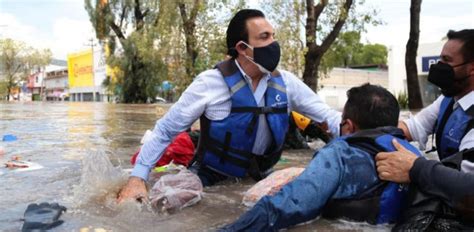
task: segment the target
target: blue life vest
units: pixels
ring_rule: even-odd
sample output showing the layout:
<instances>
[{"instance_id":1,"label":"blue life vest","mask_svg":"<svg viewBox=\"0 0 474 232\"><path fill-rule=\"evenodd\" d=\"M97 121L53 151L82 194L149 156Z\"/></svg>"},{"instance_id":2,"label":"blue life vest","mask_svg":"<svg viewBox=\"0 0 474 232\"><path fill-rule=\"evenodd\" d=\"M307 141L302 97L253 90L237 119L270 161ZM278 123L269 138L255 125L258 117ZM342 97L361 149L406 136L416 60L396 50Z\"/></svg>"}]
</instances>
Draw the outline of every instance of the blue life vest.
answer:
<instances>
[{"instance_id":1,"label":"blue life vest","mask_svg":"<svg viewBox=\"0 0 474 232\"><path fill-rule=\"evenodd\" d=\"M459 106L453 111L454 99L450 97L446 97L442 100L435 128L436 136L436 146L440 160L450 156L458 152L461 141L468 132L473 128L474 120L474 106L471 106L466 112Z\"/></svg>"},{"instance_id":2,"label":"blue life vest","mask_svg":"<svg viewBox=\"0 0 474 232\"><path fill-rule=\"evenodd\" d=\"M286 93L286 87L279 72L274 72L268 82L268 86L265 95L265 107L259 107L254 98L252 91L237 67L234 60L230 60L219 63L216 67L223 75L231 96L232 107L229 116L221 120L216 120L212 121L208 119L203 115L200 119L201 125L201 140L199 143L197 154L200 165L204 165L213 170L225 175L235 177L243 177L247 174L258 180L261 179L260 173L269 169L279 160L284 142L289 123L288 106L288 101ZM256 155L252 153L259 121L259 117L263 113L265 116L272 135L272 146L268 149L264 155Z\"/></svg>"},{"instance_id":3,"label":"blue life vest","mask_svg":"<svg viewBox=\"0 0 474 232\"><path fill-rule=\"evenodd\" d=\"M373 224L393 223L397 221L404 206L406 196L408 192L407 186L391 182L380 181L379 184L369 189L361 194L350 199L334 199L329 202L323 210L322 215L327 218L346 218L358 221L367 221ZM369 154L374 157L378 152L390 152L396 150L392 143L394 138L403 146L417 155L421 157L421 153L405 139L403 133L400 129L393 127L381 127L375 129L365 130L357 132L350 136L345 136L338 138L344 140L351 146Z\"/></svg>"}]
</instances>

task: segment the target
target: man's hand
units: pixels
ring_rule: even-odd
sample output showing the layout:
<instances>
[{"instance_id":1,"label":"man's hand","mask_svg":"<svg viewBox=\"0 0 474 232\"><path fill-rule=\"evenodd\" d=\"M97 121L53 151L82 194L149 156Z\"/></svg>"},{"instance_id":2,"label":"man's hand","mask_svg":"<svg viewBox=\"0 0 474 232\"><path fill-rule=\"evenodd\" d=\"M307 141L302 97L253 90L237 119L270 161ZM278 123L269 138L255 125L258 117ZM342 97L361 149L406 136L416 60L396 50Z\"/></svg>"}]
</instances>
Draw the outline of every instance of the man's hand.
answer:
<instances>
[{"instance_id":1,"label":"man's hand","mask_svg":"<svg viewBox=\"0 0 474 232\"><path fill-rule=\"evenodd\" d=\"M410 181L409 172L413 165L415 161L418 157L410 151L405 148L395 139L393 139L392 142L395 147L397 151L391 152L381 152L376 155L376 161L377 171L380 179L393 182L400 183L409 183Z\"/></svg>"},{"instance_id":2,"label":"man's hand","mask_svg":"<svg viewBox=\"0 0 474 232\"><path fill-rule=\"evenodd\" d=\"M133 198L134 199L140 201L144 199L146 200L147 198L147 191L145 183L141 178L133 176L131 176L128 181L126 185L123 187L118 196L117 203L121 203L125 200Z\"/></svg>"}]
</instances>

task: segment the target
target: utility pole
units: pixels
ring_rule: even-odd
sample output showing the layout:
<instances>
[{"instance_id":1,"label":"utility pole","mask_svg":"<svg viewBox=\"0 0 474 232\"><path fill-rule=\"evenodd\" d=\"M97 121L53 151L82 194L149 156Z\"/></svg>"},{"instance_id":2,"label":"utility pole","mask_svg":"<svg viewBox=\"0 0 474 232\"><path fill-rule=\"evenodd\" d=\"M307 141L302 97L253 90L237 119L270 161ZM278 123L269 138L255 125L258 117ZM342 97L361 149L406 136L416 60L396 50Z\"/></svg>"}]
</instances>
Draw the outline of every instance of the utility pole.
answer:
<instances>
[{"instance_id":1,"label":"utility pole","mask_svg":"<svg viewBox=\"0 0 474 232\"><path fill-rule=\"evenodd\" d=\"M93 100L95 103L96 99L96 92L97 92L95 88L95 72L94 61L95 63L94 56L94 47L98 45L94 42L94 38L92 36L88 41L90 42L86 44L86 46L90 46L92 51L92 70L93 88Z\"/></svg>"}]
</instances>

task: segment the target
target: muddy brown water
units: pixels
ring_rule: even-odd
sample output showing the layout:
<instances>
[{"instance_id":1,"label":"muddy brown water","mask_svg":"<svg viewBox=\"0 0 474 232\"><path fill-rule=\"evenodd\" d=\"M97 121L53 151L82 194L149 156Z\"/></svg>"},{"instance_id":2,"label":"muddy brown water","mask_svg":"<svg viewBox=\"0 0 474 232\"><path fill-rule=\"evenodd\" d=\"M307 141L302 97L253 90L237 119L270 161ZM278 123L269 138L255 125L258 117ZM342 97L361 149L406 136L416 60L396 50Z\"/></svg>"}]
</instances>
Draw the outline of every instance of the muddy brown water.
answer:
<instances>
[{"instance_id":1,"label":"muddy brown water","mask_svg":"<svg viewBox=\"0 0 474 232\"><path fill-rule=\"evenodd\" d=\"M150 206L131 202L120 205L115 204L115 196L127 177L122 170L131 168L129 158L139 147L140 140L146 130L154 127L156 119L161 116L157 106L166 111L171 105L132 105L122 104L65 102L53 103L40 102L18 103L0 102L0 136L11 133L19 139L13 142L0 142L7 153L0 157L0 185L0 231L19 231L23 223L21 220L28 203L57 202L66 206L68 210L61 218L65 223L52 231L82 231L101 228L107 231L212 231L234 220L248 208L241 204L244 192L255 183L246 179L236 183L225 183L205 189L202 201L195 205L172 214L158 213L151 210ZM363 223L317 219L311 222L287 229L293 231L386 231L391 228L387 226L374 226ZM290 150L283 153L283 161L277 164L277 169L293 166L305 167L315 151L309 150ZM2 164L14 156L18 156L21 160L35 163L39 169L33 170L12 170L5 168Z\"/></svg>"}]
</instances>

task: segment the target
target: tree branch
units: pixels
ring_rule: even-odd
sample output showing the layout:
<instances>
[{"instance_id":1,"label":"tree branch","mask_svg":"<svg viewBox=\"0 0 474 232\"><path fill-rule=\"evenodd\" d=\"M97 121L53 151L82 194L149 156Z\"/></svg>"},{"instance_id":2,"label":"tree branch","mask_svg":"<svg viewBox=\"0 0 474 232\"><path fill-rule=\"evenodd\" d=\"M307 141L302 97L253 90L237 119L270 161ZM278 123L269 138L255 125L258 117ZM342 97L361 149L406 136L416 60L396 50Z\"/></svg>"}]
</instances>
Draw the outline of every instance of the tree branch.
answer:
<instances>
[{"instance_id":1,"label":"tree branch","mask_svg":"<svg viewBox=\"0 0 474 232\"><path fill-rule=\"evenodd\" d=\"M185 5L185 4L181 2L179 3L178 4L178 5L180 12L181 17L183 21L183 24L187 24L185 23L189 20L187 20L187 15Z\"/></svg>"},{"instance_id":2,"label":"tree branch","mask_svg":"<svg viewBox=\"0 0 474 232\"><path fill-rule=\"evenodd\" d=\"M140 6L140 2L139 0L135 0L134 12L136 24L136 29L137 31L142 29L144 25L143 19L144 17L143 13L141 11Z\"/></svg>"},{"instance_id":3,"label":"tree branch","mask_svg":"<svg viewBox=\"0 0 474 232\"><path fill-rule=\"evenodd\" d=\"M315 6L314 7L314 16L316 20L319 18L322 12L327 5L328 4L328 0L322 0Z\"/></svg>"},{"instance_id":4,"label":"tree branch","mask_svg":"<svg viewBox=\"0 0 474 232\"><path fill-rule=\"evenodd\" d=\"M313 44L315 44L315 36L316 30L315 26L316 22L315 16L314 1L312 0L307 0L306 2L307 18L305 27L306 35L306 41L307 47L309 47Z\"/></svg>"},{"instance_id":5,"label":"tree branch","mask_svg":"<svg viewBox=\"0 0 474 232\"><path fill-rule=\"evenodd\" d=\"M189 20L193 22L194 22L197 16L197 13L199 9L200 5L200 0L194 0L194 5L192 10L191 13Z\"/></svg>"},{"instance_id":6,"label":"tree branch","mask_svg":"<svg viewBox=\"0 0 474 232\"><path fill-rule=\"evenodd\" d=\"M114 22L110 21L109 24L112 29L116 35L119 39L125 39L125 37L121 30L122 29L118 27Z\"/></svg>"},{"instance_id":7,"label":"tree branch","mask_svg":"<svg viewBox=\"0 0 474 232\"><path fill-rule=\"evenodd\" d=\"M160 2L159 5L159 10L153 25L154 25L154 27L158 26L161 18L161 16L163 13L165 6L164 8L165 4L162 2Z\"/></svg>"},{"instance_id":8,"label":"tree branch","mask_svg":"<svg viewBox=\"0 0 474 232\"><path fill-rule=\"evenodd\" d=\"M122 6L122 11L120 17L120 22L119 20L120 24L119 22L119 28L122 28L123 24L123 20L124 20L126 14L126 10L127 6L125 5Z\"/></svg>"},{"instance_id":9,"label":"tree branch","mask_svg":"<svg viewBox=\"0 0 474 232\"><path fill-rule=\"evenodd\" d=\"M341 12L338 20L335 24L332 30L326 37L323 41L320 47L320 48L323 52L323 53L328 50L330 46L334 41L337 37L343 26L348 16L349 10L353 3L353 0L346 0L344 4L343 10Z\"/></svg>"}]
</instances>

